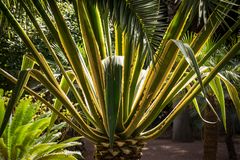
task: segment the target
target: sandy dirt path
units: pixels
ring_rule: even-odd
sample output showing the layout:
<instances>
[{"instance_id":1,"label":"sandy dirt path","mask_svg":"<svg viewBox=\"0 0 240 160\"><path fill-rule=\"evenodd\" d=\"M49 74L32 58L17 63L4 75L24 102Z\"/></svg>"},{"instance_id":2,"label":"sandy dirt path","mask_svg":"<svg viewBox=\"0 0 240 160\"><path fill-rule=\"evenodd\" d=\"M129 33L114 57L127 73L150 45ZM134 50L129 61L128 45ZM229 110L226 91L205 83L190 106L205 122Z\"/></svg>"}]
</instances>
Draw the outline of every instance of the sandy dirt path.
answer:
<instances>
[{"instance_id":1,"label":"sandy dirt path","mask_svg":"<svg viewBox=\"0 0 240 160\"><path fill-rule=\"evenodd\" d=\"M184 143L174 142L170 140L160 139L156 139L158 140L150 141L145 147L143 152L143 156L141 160L202 160L203 150L203 146L201 141L196 141L188 143ZM217 160L228 160L228 154L227 149L225 143L220 142L219 141L218 146ZM240 145L239 143L235 143L235 148L237 152L238 156L239 159L240 157Z\"/></svg>"}]
</instances>

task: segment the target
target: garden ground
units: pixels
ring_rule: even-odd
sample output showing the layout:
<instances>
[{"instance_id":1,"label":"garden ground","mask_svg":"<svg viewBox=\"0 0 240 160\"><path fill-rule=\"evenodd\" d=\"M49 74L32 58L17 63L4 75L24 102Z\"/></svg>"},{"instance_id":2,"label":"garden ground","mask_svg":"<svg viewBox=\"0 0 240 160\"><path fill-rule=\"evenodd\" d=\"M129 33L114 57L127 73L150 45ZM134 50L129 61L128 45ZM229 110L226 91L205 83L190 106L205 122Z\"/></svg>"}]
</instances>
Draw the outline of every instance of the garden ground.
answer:
<instances>
[{"instance_id":1,"label":"garden ground","mask_svg":"<svg viewBox=\"0 0 240 160\"><path fill-rule=\"evenodd\" d=\"M142 160L200 160L202 159L203 151L203 145L201 141L197 140L193 142L187 143L173 142L172 140L166 139L159 139L149 142L148 144L144 149L143 156ZM218 147L217 160L228 160L228 153L225 142L220 141L218 144ZM235 148L239 158L240 158L240 138L236 139L235 140Z\"/></svg>"},{"instance_id":2,"label":"garden ground","mask_svg":"<svg viewBox=\"0 0 240 160\"><path fill-rule=\"evenodd\" d=\"M203 151L203 145L201 141L200 140L196 140L193 142L186 143L174 142L170 139L158 139L151 141L144 147L143 156L141 160L200 160L202 159ZM228 160L228 154L227 150L226 145L223 141L224 140L220 140L219 144L218 142L218 147L217 160ZM87 153L85 156L87 160L94 160L91 158L93 151L93 147L86 143ZM237 152L239 159L240 157L240 137L234 139L235 144L235 148Z\"/></svg>"}]
</instances>

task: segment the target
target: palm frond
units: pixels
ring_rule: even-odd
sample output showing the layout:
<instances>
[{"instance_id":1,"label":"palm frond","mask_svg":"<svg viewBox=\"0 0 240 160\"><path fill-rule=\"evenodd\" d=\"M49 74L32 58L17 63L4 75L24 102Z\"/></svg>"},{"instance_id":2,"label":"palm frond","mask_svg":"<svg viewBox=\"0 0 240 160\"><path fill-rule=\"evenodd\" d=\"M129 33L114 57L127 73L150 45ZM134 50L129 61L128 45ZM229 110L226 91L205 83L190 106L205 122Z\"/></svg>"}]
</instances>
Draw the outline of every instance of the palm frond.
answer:
<instances>
[{"instance_id":1,"label":"palm frond","mask_svg":"<svg viewBox=\"0 0 240 160\"><path fill-rule=\"evenodd\" d=\"M134 35L136 39L143 37L145 40L149 50L152 56L158 48L159 45L167 26L166 21L167 18L166 13L166 9L161 4L159 0L133 0L115 1L103 0L98 2L100 8L108 8L110 12L110 16L113 18L113 23L117 23L121 28L123 30L125 30L132 35ZM138 39L136 43L139 41Z\"/></svg>"}]
</instances>

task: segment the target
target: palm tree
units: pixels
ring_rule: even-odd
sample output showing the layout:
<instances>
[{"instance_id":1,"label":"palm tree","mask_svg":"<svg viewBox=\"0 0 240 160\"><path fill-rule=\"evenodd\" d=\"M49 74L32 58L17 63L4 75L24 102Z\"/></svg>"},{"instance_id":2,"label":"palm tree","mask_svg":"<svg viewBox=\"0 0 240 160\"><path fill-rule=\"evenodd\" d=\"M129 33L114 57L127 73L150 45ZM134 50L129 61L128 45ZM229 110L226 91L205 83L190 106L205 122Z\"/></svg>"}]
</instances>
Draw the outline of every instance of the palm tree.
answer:
<instances>
[{"instance_id":1,"label":"palm tree","mask_svg":"<svg viewBox=\"0 0 240 160\"><path fill-rule=\"evenodd\" d=\"M239 75L238 77L237 73L229 70L229 64L233 63L234 60L231 60L226 67L223 68L209 84L209 88L204 92L207 92L208 101L208 105L204 108L204 115L202 119L211 122L216 122L214 123L209 123L207 122L203 123L203 132L204 152L203 159L210 160L215 160L217 155L218 133L218 129L220 124L218 121L218 116L214 110L221 111L223 125L226 132L230 132L229 128L230 126L227 113L225 105L225 95L228 94L231 101L232 99L236 108L240 105L238 101L233 100L238 93L237 89L228 79L235 79L233 80L238 81ZM227 45L221 45L218 49L214 54L215 55L205 62L205 68L211 68L215 66L221 59L226 53L228 49ZM200 54L199 58L201 58L211 49L215 42L211 38L203 48ZM199 108L195 98L194 105ZM194 37L194 33L193 35L188 37ZM200 117L202 117L200 112L199 111ZM227 80L226 76L229 77ZM207 72L204 74L207 74L208 70Z\"/></svg>"},{"instance_id":2,"label":"palm tree","mask_svg":"<svg viewBox=\"0 0 240 160\"><path fill-rule=\"evenodd\" d=\"M218 124L219 126L218 120L216 116L210 108L208 105L204 110L204 118L208 120L209 121L216 122L218 122L214 124L204 123L203 126L203 160L216 160L217 158L218 139ZM209 100L214 106L214 109L216 109L216 105L215 103L214 96L210 95L212 96L209 96ZM214 101L214 104L213 103Z\"/></svg>"},{"instance_id":3,"label":"palm tree","mask_svg":"<svg viewBox=\"0 0 240 160\"><path fill-rule=\"evenodd\" d=\"M161 20L161 8L158 0L138 0L132 1L116 0L77 0L73 2L79 24L84 46L81 51L75 43L57 5L56 1L48 0L46 6L50 8L50 12L43 9L38 0L31 1L34 7L42 17L68 61L70 69L66 70L60 62L56 53L36 20L29 10L28 4L23 0L19 0L39 33L59 67L63 76L60 84L55 78L47 62L9 11L4 3L0 0L0 8L29 49L31 53L28 57L30 65L24 64L17 80L0 68L0 73L7 77L17 85L6 112L0 131L4 129L14 106L24 90L35 96L56 113L51 123L56 119L56 115L66 121L72 128L95 144L96 148L95 159L140 159L142 152L142 148L147 141L156 138L168 127L175 117L214 77L231 57L239 51L240 43L236 43L226 55L210 72L207 76L201 79L201 72L199 68L226 39L240 24L239 19L212 48L210 52L200 61L195 61L202 47L223 21L224 14L230 11L233 3L217 1L215 10L200 32L190 45L179 41L187 30L194 16L198 11L199 1L182 0L175 16L165 30L165 25ZM159 114L185 86L189 81L194 84L165 119L160 123L152 128L148 128ZM51 104L29 88L27 84L30 77L34 78L44 85L57 99L54 104ZM63 115L60 111L61 106L65 108L70 112L73 120ZM73 104L68 97L69 90L74 94L77 105ZM184 55L179 62L175 60L180 53ZM39 67L35 69L33 64ZM86 55L85 60L82 55Z\"/></svg>"},{"instance_id":4,"label":"palm tree","mask_svg":"<svg viewBox=\"0 0 240 160\"><path fill-rule=\"evenodd\" d=\"M231 130L231 123L229 119L232 115L227 115L233 113L227 112L230 108L229 104L228 106L225 98L228 90L229 91L228 96L229 94L230 100L233 99L235 94L238 95L238 94L237 88L234 88L238 85L234 81L239 81L239 76L236 71L235 73L233 67L231 71L230 69L230 65L234 64L234 58L233 60L229 62L227 66L221 71L214 80L210 82L210 86L212 90L208 92L209 98L210 96L209 101L213 104L215 109L219 108L220 109L222 114L226 114L222 116L223 123L227 136L233 134ZM210 124L204 123L204 128L203 132L204 138L204 159L209 160L215 160L216 158L217 153L218 135L218 130L220 123L212 124ZM228 47L224 45L220 47L214 57L212 57L209 61L204 64L208 66L212 66L216 65L220 58L221 57L225 54ZM205 118L209 120L216 121L216 117L212 111L211 111L208 106L205 111ZM235 155L236 157L236 152L234 150L234 146L229 146L229 142L226 141L226 142L228 149L232 148L229 153L229 158L234 158ZM220 81L221 78L222 82L226 85L226 90ZM215 42L209 42L208 45L211 45ZM235 103L232 105L240 105L239 103ZM224 109L226 104L228 109ZM206 50L210 47L206 46ZM230 82L231 78L233 83Z\"/></svg>"}]
</instances>

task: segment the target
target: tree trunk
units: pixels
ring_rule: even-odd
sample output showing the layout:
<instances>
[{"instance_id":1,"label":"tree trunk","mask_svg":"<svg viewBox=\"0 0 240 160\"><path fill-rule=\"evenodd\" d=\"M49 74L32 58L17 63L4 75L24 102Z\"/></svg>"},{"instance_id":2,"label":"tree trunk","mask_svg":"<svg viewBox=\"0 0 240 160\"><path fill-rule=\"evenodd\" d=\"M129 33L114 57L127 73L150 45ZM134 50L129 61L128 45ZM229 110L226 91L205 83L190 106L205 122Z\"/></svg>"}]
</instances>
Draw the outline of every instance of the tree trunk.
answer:
<instances>
[{"instance_id":1,"label":"tree trunk","mask_svg":"<svg viewBox=\"0 0 240 160\"><path fill-rule=\"evenodd\" d=\"M214 124L204 123L203 130L203 135L204 151L203 160L216 160L217 151L218 137L218 123ZM216 122L217 121L217 117L216 116L210 108L208 105L205 109L205 111L204 115L205 119L212 122ZM214 107L214 97L210 96L209 95L209 100Z\"/></svg>"},{"instance_id":2,"label":"tree trunk","mask_svg":"<svg viewBox=\"0 0 240 160\"><path fill-rule=\"evenodd\" d=\"M227 116L226 120L227 126L227 131L225 139L225 142L227 146L229 158L229 160L236 160L238 159L234 144L233 140L234 130L234 125L233 127L235 117L233 116L237 113L233 113L236 111L234 111L234 107L231 105L233 105L231 100L226 98L226 113L227 111L226 116Z\"/></svg>"},{"instance_id":3,"label":"tree trunk","mask_svg":"<svg viewBox=\"0 0 240 160\"><path fill-rule=\"evenodd\" d=\"M234 144L232 137L232 135L231 134L227 134L226 137L225 142L227 146L229 158L229 160L237 160L238 158L237 159L237 154L235 149Z\"/></svg>"},{"instance_id":4,"label":"tree trunk","mask_svg":"<svg viewBox=\"0 0 240 160\"><path fill-rule=\"evenodd\" d=\"M173 134L172 138L174 141L183 142L192 142L193 140L193 136L190 121L190 117L188 108L185 108L181 113L177 115L173 122Z\"/></svg>"},{"instance_id":5,"label":"tree trunk","mask_svg":"<svg viewBox=\"0 0 240 160\"><path fill-rule=\"evenodd\" d=\"M145 144L144 142L133 140L127 140L125 141L116 141L113 146L114 147L110 147L109 143L104 143L98 144L94 147L96 147L96 151L94 156L95 160L140 160L142 156L142 149Z\"/></svg>"}]
</instances>

